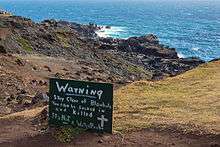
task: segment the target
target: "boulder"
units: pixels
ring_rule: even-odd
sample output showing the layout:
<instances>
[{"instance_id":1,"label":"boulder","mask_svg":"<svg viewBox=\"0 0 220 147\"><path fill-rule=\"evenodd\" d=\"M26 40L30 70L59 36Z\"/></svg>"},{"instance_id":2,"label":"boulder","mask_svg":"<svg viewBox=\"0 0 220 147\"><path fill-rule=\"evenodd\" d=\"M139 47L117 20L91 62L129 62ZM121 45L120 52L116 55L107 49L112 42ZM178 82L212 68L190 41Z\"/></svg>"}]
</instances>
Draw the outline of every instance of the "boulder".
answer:
<instances>
[{"instance_id":1,"label":"boulder","mask_svg":"<svg viewBox=\"0 0 220 147\"><path fill-rule=\"evenodd\" d=\"M147 35L138 37L132 37L127 40L131 40L130 39L138 41L140 43L148 43L155 44L159 44L159 40L156 35L151 34Z\"/></svg>"},{"instance_id":2,"label":"boulder","mask_svg":"<svg viewBox=\"0 0 220 147\"><path fill-rule=\"evenodd\" d=\"M107 26L104 28L108 29L111 29L111 26Z\"/></svg>"}]
</instances>

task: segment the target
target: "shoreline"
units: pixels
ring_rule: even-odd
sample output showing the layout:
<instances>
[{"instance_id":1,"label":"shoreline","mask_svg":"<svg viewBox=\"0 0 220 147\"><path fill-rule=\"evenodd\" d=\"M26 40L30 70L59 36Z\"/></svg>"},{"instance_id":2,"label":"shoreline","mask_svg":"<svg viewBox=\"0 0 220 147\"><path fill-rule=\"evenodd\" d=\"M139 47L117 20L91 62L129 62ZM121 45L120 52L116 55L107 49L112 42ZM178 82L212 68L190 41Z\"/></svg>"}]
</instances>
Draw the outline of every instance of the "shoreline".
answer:
<instances>
[{"instance_id":1,"label":"shoreline","mask_svg":"<svg viewBox=\"0 0 220 147\"><path fill-rule=\"evenodd\" d=\"M142 36L134 36L128 37L122 38L124 37L119 37L121 32L125 32L126 29L124 29L125 27L118 26L100 25L99 25L95 23L80 23L76 22L68 21L53 19L46 19L39 22L32 21L32 19L31 18L27 18L22 16L10 15L5 17L18 17L28 19L37 24L41 24L46 22L47 24L47 21L62 22L69 24L74 24L72 25L91 27L90 29L93 31L90 35L96 35L100 38L110 38L118 40L126 40L130 38L135 38L144 37ZM177 54L178 57L183 59L186 58L198 58L202 60L202 59L196 56L187 56L176 50ZM161 44L167 47L170 48L169 46L163 43ZM213 60L215 59L210 59L212 60L205 60L203 61L208 62ZM9 13L8 11L7 13ZM171 48L173 48L172 46Z\"/></svg>"},{"instance_id":2,"label":"shoreline","mask_svg":"<svg viewBox=\"0 0 220 147\"><path fill-rule=\"evenodd\" d=\"M61 21L65 22L72 23L80 25L88 26L89 25L93 25L98 28L94 29L95 34L99 37L104 38L122 39L128 39L132 37L142 37L140 36L129 36L128 38L126 33L126 37L121 37L123 32L126 32L126 27L118 26L100 25L99 25L95 23L84 23L68 21L65 21L57 19L44 19L46 20L42 20L38 22L33 21L36 22L34 23L40 24L45 21L48 20L52 20ZM219 57L207 59L202 59L204 58L199 57L199 55L190 56L188 55L183 54L182 52L177 50L179 48L175 47L171 46L173 45L168 45L168 43L159 41L164 45L169 46L173 47L171 48L176 48L177 54L179 58L191 58L191 57L195 58L199 58L207 62L211 61ZM197 52L201 50L200 47L193 47L188 49L188 50L192 50L193 52ZM9 12L3 10L1 11L10 15L5 15L5 17L9 17L14 16ZM22 17L24 16L20 16L18 17ZM30 19L32 18L27 18ZM1 17L1 13L0 15Z\"/></svg>"},{"instance_id":3,"label":"shoreline","mask_svg":"<svg viewBox=\"0 0 220 147\"><path fill-rule=\"evenodd\" d=\"M96 25L101 29L99 29L96 31L94 32L96 33L98 37L103 38L107 38L122 39L127 39L131 37L124 38L120 38L119 36L119 38L111 36L112 35L114 35L114 33L117 33L117 29L115 30L114 28L121 28L123 27L110 26L100 25ZM177 51L177 54L179 58L187 58L185 55L180 52ZM135 37L137 36L132 36Z\"/></svg>"}]
</instances>

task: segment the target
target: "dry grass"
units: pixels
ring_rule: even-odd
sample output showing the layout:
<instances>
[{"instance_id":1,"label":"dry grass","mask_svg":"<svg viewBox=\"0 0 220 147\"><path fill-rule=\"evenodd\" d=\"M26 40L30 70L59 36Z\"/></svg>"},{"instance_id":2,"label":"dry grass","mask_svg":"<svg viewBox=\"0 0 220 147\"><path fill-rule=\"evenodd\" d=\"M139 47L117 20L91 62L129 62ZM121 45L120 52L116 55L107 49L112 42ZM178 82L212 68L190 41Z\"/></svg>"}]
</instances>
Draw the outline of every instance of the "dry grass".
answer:
<instances>
[{"instance_id":1,"label":"dry grass","mask_svg":"<svg viewBox=\"0 0 220 147\"><path fill-rule=\"evenodd\" d=\"M167 127L169 126L181 128L181 130L186 132L209 133L220 134L220 61L216 61L216 62L205 64L193 70L189 71L182 75L161 81L155 82L144 81L136 82L130 85L123 87L115 92L114 129L117 131L124 130L128 130L136 128L163 127Z\"/></svg>"}]
</instances>

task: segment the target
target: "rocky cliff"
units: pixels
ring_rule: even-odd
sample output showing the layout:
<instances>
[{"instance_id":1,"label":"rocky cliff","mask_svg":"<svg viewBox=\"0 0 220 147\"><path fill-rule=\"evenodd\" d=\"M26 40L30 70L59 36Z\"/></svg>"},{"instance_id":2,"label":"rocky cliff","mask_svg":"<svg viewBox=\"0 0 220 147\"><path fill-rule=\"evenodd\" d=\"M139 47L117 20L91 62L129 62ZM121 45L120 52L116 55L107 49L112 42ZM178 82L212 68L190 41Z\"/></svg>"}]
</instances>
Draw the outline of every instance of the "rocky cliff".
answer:
<instances>
[{"instance_id":1,"label":"rocky cliff","mask_svg":"<svg viewBox=\"0 0 220 147\"><path fill-rule=\"evenodd\" d=\"M151 34L149 35L138 37L133 37L126 39L100 38L96 35L95 30L101 29L94 24L84 25L70 22L51 20L46 20L40 23L36 23L26 18L14 16L8 17L0 17L0 53L23 54L42 54L48 56L59 57L63 57L67 59L77 59L85 64L97 66L98 69L102 70L107 74L112 76L114 82L117 81L131 81L143 79L159 79L165 76L174 76L197 66L204 62L196 58L192 58L180 59L177 55L176 50L161 44L156 36Z\"/></svg>"}]
</instances>

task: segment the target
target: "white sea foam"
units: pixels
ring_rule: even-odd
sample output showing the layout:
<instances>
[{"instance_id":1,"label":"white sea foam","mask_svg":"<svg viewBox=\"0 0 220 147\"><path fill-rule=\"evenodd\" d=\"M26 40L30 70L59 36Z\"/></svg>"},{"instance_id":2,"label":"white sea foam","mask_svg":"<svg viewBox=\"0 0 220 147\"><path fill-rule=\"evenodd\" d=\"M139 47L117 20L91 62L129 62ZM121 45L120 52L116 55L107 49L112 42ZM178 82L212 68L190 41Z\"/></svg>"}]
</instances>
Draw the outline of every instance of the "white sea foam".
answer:
<instances>
[{"instance_id":1,"label":"white sea foam","mask_svg":"<svg viewBox=\"0 0 220 147\"><path fill-rule=\"evenodd\" d=\"M185 58L185 56L180 52L176 54L179 56L177 57L181 58Z\"/></svg>"},{"instance_id":2,"label":"white sea foam","mask_svg":"<svg viewBox=\"0 0 220 147\"><path fill-rule=\"evenodd\" d=\"M103 37L106 38L107 37L120 36L121 33L125 32L125 27L121 27L113 26L111 28L107 28L104 26L99 26L102 28L100 30L96 31L96 33L99 37Z\"/></svg>"},{"instance_id":3,"label":"white sea foam","mask_svg":"<svg viewBox=\"0 0 220 147\"><path fill-rule=\"evenodd\" d=\"M197 51L201 48L196 47L192 47L194 48L190 48L192 49L190 50Z\"/></svg>"},{"instance_id":4,"label":"white sea foam","mask_svg":"<svg viewBox=\"0 0 220 147\"><path fill-rule=\"evenodd\" d=\"M97 31L96 30L96 34L100 37L106 38L109 37L106 33L104 28L101 29Z\"/></svg>"}]
</instances>

